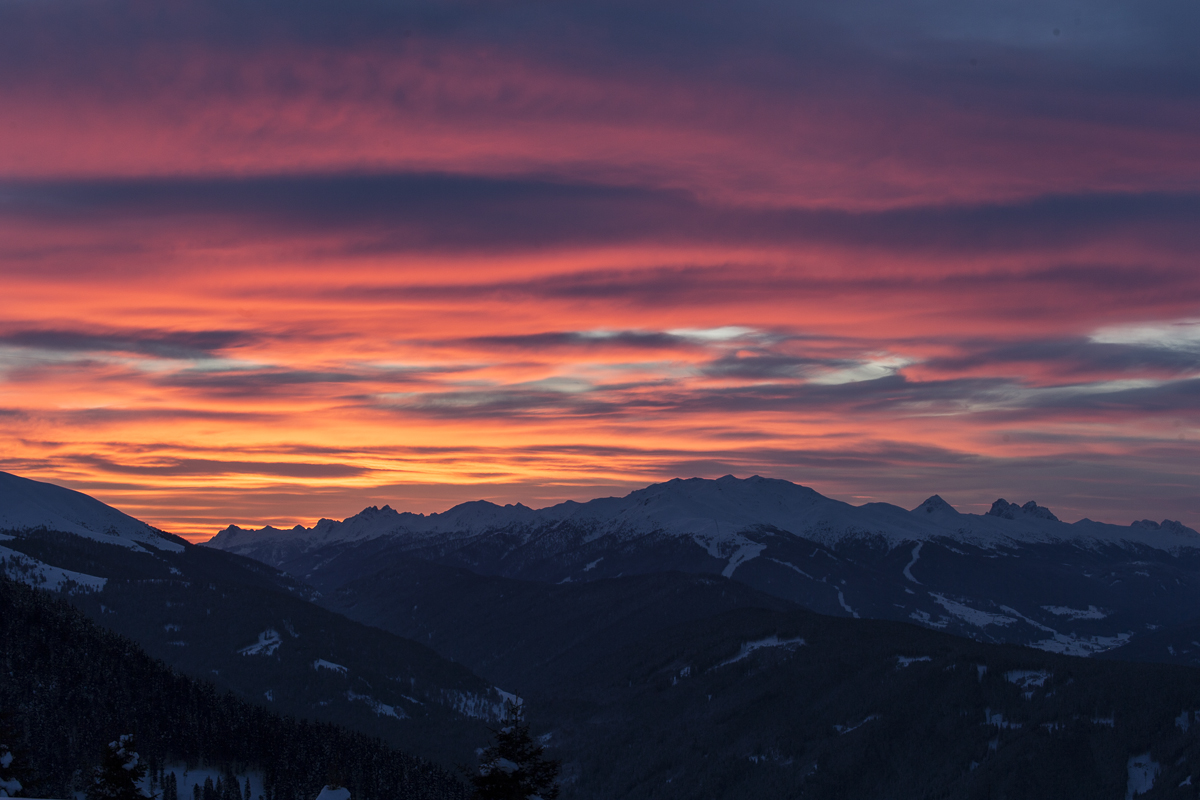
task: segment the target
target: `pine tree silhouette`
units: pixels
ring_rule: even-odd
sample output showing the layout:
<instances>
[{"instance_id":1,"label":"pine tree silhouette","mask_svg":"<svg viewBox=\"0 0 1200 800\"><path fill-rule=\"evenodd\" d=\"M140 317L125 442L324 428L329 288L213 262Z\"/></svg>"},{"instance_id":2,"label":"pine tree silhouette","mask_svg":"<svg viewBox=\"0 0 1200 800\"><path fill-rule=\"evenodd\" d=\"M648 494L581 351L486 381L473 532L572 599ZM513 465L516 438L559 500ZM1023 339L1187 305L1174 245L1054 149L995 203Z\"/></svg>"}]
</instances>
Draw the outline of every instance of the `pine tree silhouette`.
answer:
<instances>
[{"instance_id":1,"label":"pine tree silhouette","mask_svg":"<svg viewBox=\"0 0 1200 800\"><path fill-rule=\"evenodd\" d=\"M88 800L145 800L149 797L137 784L145 775L147 770L135 749L135 741L133 735L127 734L108 744L100 766L95 769L93 779L86 792Z\"/></svg>"},{"instance_id":2,"label":"pine tree silhouette","mask_svg":"<svg viewBox=\"0 0 1200 800\"><path fill-rule=\"evenodd\" d=\"M544 748L531 737L528 724L524 719L522 705L506 701L504 717L500 729L492 729L494 742L481 753L478 774L471 777L475 800L554 800L560 792L556 782L561 764L556 760L546 759L543 754Z\"/></svg>"},{"instance_id":3,"label":"pine tree silhouette","mask_svg":"<svg viewBox=\"0 0 1200 800\"><path fill-rule=\"evenodd\" d=\"M22 775L21 762L14 750L17 746L16 741L16 735L12 722L12 715L8 712L0 712L0 797L18 797L24 788L20 779Z\"/></svg>"}]
</instances>

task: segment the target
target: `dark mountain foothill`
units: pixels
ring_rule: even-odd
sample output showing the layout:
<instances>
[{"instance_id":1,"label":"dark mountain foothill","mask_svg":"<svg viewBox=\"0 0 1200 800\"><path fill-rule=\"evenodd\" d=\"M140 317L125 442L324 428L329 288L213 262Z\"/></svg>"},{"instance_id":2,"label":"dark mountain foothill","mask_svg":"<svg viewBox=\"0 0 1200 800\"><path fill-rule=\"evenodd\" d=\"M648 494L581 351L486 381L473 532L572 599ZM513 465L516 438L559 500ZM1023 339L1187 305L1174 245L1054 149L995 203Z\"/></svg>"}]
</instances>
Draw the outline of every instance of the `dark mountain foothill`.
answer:
<instances>
[{"instance_id":1,"label":"dark mountain foothill","mask_svg":"<svg viewBox=\"0 0 1200 800\"><path fill-rule=\"evenodd\" d=\"M467 763L487 734L487 723L502 714L504 696L496 687L423 645L349 620L312 603L313 588L261 562L145 532L140 523L127 526L137 537L121 534L84 535L38 527L0 531L0 571L32 585L61 591L69 601L104 627L137 641L150 655L188 675L214 682L247 700L284 714L350 726L412 753L448 764ZM89 519L107 519L119 513L88 497L92 507L84 507L79 494L36 482L0 481L0 496L10 517L41 514L63 495L74 503L76 528L87 533Z\"/></svg>"},{"instance_id":2,"label":"dark mountain foothill","mask_svg":"<svg viewBox=\"0 0 1200 800\"><path fill-rule=\"evenodd\" d=\"M152 773L169 761L235 772L254 770L262 776L266 800L309 800L333 773L363 800L388 800L397 797L455 800L466 797L465 787L448 771L391 749L379 740L329 724L298 721L250 704L209 684L184 676L145 654L131 640L101 629L64 600L0 576L0 707L16 740L10 743L22 766L24 796L71 797L100 760L107 743L126 733L137 734L138 750Z\"/></svg>"}]
</instances>

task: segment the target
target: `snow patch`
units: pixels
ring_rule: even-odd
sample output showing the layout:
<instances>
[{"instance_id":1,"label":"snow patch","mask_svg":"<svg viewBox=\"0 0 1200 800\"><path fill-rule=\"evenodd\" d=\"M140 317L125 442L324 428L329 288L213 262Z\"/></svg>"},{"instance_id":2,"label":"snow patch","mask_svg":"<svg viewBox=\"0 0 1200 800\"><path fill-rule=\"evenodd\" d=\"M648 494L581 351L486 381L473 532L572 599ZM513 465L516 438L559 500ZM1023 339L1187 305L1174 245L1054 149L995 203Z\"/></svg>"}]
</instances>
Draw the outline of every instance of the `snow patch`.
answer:
<instances>
[{"instance_id":1,"label":"snow patch","mask_svg":"<svg viewBox=\"0 0 1200 800\"><path fill-rule=\"evenodd\" d=\"M869 722L880 718L880 715L876 714L871 714L856 724L844 726L842 725L834 725L833 727L838 734L843 735L850 733Z\"/></svg>"},{"instance_id":2,"label":"snow patch","mask_svg":"<svg viewBox=\"0 0 1200 800\"><path fill-rule=\"evenodd\" d=\"M1151 760L1149 752L1144 754L1130 757L1127 764L1128 776L1126 800L1132 800L1135 796L1149 792L1153 787L1156 778L1160 770L1160 763Z\"/></svg>"},{"instance_id":3,"label":"snow patch","mask_svg":"<svg viewBox=\"0 0 1200 800\"><path fill-rule=\"evenodd\" d=\"M1005 673L1004 677L1009 682L1014 684L1023 689L1028 689L1034 687L1043 687L1046 680L1051 677L1051 673L1044 670L1013 670Z\"/></svg>"},{"instance_id":4,"label":"snow patch","mask_svg":"<svg viewBox=\"0 0 1200 800\"><path fill-rule=\"evenodd\" d=\"M838 601L842 608L849 613L856 619L860 618L860 615L846 603L843 593L841 589L836 589L838 597Z\"/></svg>"},{"instance_id":5,"label":"snow patch","mask_svg":"<svg viewBox=\"0 0 1200 800\"><path fill-rule=\"evenodd\" d=\"M326 669L346 675L348 671L346 667L323 659L317 659L312 664L312 668L315 670Z\"/></svg>"},{"instance_id":6,"label":"snow patch","mask_svg":"<svg viewBox=\"0 0 1200 800\"><path fill-rule=\"evenodd\" d=\"M722 667L743 660L756 650L773 647L784 647L793 649L806 645L805 641L802 637L780 640L776 634L759 640L744 643L736 656L717 665L713 669Z\"/></svg>"},{"instance_id":7,"label":"snow patch","mask_svg":"<svg viewBox=\"0 0 1200 800\"><path fill-rule=\"evenodd\" d=\"M1053 638L1030 643L1028 646L1050 652L1075 656L1086 656L1101 652L1118 647L1128 642L1133 633L1120 633L1112 637L1095 636L1089 637L1081 637L1067 634L1055 633Z\"/></svg>"},{"instance_id":8,"label":"snow patch","mask_svg":"<svg viewBox=\"0 0 1200 800\"><path fill-rule=\"evenodd\" d=\"M935 623L927 611L917 610L909 614L909 618L913 619L918 622L933 628L941 629L947 627L948 623L948 619L944 617Z\"/></svg>"},{"instance_id":9,"label":"snow patch","mask_svg":"<svg viewBox=\"0 0 1200 800\"><path fill-rule=\"evenodd\" d=\"M602 557L598 559L589 563L584 567L583 571L586 572L590 571L596 567L600 563L605 559Z\"/></svg>"},{"instance_id":10,"label":"snow patch","mask_svg":"<svg viewBox=\"0 0 1200 800\"><path fill-rule=\"evenodd\" d=\"M727 578L731 578L736 569L743 564L759 556L764 549L766 549L766 545L757 543L749 543L741 546L730 559L727 565L722 572L722 575Z\"/></svg>"},{"instance_id":11,"label":"snow patch","mask_svg":"<svg viewBox=\"0 0 1200 800\"><path fill-rule=\"evenodd\" d=\"M398 719L402 719L407 718L407 714L403 710L376 700L370 696L366 695L358 694L349 689L346 693L347 699L351 701L361 701L367 704L374 712L377 716L388 716Z\"/></svg>"},{"instance_id":12,"label":"snow patch","mask_svg":"<svg viewBox=\"0 0 1200 800\"><path fill-rule=\"evenodd\" d=\"M10 579L38 588L53 591L61 591L65 588L70 588L76 591L101 591L105 586L108 579L56 567L16 551L0 546L0 571L6 574Z\"/></svg>"},{"instance_id":13,"label":"snow patch","mask_svg":"<svg viewBox=\"0 0 1200 800\"><path fill-rule=\"evenodd\" d=\"M1017 618L982 611L948 599L941 594L930 593L931 597L939 604L943 606L950 614L970 624L981 628L990 625L1006 626L1016 622Z\"/></svg>"},{"instance_id":14,"label":"snow patch","mask_svg":"<svg viewBox=\"0 0 1200 800\"><path fill-rule=\"evenodd\" d=\"M781 565L789 568L803 576L811 580L817 580L816 578L792 564L787 562L772 558L769 558L769 560Z\"/></svg>"},{"instance_id":15,"label":"snow patch","mask_svg":"<svg viewBox=\"0 0 1200 800\"><path fill-rule=\"evenodd\" d=\"M895 656L898 662L898 668L904 668L914 663L921 662L931 662L932 658L928 656L914 657Z\"/></svg>"},{"instance_id":16,"label":"snow patch","mask_svg":"<svg viewBox=\"0 0 1200 800\"><path fill-rule=\"evenodd\" d=\"M1095 619L1097 620L1107 618L1107 613L1090 604L1087 610L1081 610L1063 606L1054 606L1046 605L1041 608L1057 616L1065 616L1071 619Z\"/></svg>"},{"instance_id":17,"label":"snow patch","mask_svg":"<svg viewBox=\"0 0 1200 800\"><path fill-rule=\"evenodd\" d=\"M242 655L260 655L269 656L274 654L282 642L282 638L279 632L272 628L269 628L259 634L257 643L250 645L237 651Z\"/></svg>"},{"instance_id":18,"label":"snow patch","mask_svg":"<svg viewBox=\"0 0 1200 800\"><path fill-rule=\"evenodd\" d=\"M903 568L903 574L907 579L915 584L920 585L920 581L916 580L911 571L911 569L919 559L921 550L923 543L917 543L913 549L910 562Z\"/></svg>"},{"instance_id":19,"label":"snow patch","mask_svg":"<svg viewBox=\"0 0 1200 800\"><path fill-rule=\"evenodd\" d=\"M173 773L176 777L178 796L183 800L189 800L193 797L194 787L202 787L208 778L215 784L218 779L224 781L228 779L228 773L225 769L211 768L203 765L189 769L186 764L177 762L164 765L164 774ZM262 773L255 771L236 774L239 790L243 789L248 779L250 783L252 797L257 798L265 795L264 780ZM142 782L142 788L149 790L149 776Z\"/></svg>"}]
</instances>

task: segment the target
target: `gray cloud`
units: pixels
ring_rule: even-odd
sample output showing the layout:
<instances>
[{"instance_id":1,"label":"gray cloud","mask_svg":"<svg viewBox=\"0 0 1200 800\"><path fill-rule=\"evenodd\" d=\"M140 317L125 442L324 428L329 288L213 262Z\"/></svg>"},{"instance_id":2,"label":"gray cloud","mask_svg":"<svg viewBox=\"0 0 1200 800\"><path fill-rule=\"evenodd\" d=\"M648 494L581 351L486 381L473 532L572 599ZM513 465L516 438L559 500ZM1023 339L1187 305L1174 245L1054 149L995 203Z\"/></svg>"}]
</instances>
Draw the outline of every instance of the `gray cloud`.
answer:
<instances>
[{"instance_id":1,"label":"gray cloud","mask_svg":"<svg viewBox=\"0 0 1200 800\"><path fill-rule=\"evenodd\" d=\"M212 330L206 331L119 330L24 329L0 330L0 344L55 352L72 353L102 352L129 353L167 359L193 359L210 358L220 352L252 343L259 339L257 335L243 331Z\"/></svg>"},{"instance_id":2,"label":"gray cloud","mask_svg":"<svg viewBox=\"0 0 1200 800\"><path fill-rule=\"evenodd\" d=\"M985 366L1040 364L1049 367L1057 374L1100 373L1117 374L1155 374L1162 373L1183 376L1200 372L1200 348L1191 348L1098 342L1085 338L996 343L963 343L964 355L932 359L926 363L932 368L953 372Z\"/></svg>"},{"instance_id":3,"label":"gray cloud","mask_svg":"<svg viewBox=\"0 0 1200 800\"><path fill-rule=\"evenodd\" d=\"M235 222L251 236L307 236L318 230L343 234L343 252L358 254L419 250L534 249L553 246L645 241L730 244L821 245L918 253L1003 253L1050 249L1134 237L1156 248L1190 252L1200 245L1200 194L1090 194L1046 197L1004 204L929 206L871 212L834 210L753 208L715 205L682 192L535 179L496 179L428 174L395 174L211 179L128 179L0 183L0 215L62 224L210 216Z\"/></svg>"},{"instance_id":4,"label":"gray cloud","mask_svg":"<svg viewBox=\"0 0 1200 800\"><path fill-rule=\"evenodd\" d=\"M232 474L250 474L292 478L332 478L353 477L369 474L371 470L342 464L219 460L194 458L158 459L151 465L122 464L105 458L77 456L74 461L94 467L107 473L152 476L202 476Z\"/></svg>"}]
</instances>

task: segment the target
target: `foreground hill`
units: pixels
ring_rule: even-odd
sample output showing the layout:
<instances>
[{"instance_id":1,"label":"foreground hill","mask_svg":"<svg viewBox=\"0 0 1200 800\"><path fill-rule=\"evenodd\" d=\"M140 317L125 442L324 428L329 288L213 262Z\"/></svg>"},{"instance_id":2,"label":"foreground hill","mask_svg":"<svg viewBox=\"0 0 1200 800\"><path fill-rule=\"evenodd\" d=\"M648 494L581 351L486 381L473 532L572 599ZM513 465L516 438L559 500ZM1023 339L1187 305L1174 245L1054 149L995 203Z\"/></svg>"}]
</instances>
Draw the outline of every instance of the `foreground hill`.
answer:
<instances>
[{"instance_id":1,"label":"foreground hill","mask_svg":"<svg viewBox=\"0 0 1200 800\"><path fill-rule=\"evenodd\" d=\"M0 572L38 587L57 590L102 626L136 640L150 655L190 676L212 681L247 700L282 713L346 725L414 753L448 764L470 763L476 748L488 740L487 724L501 713L505 694L461 665L452 663L425 645L355 622L312 603L313 589L254 560L189 544L132 521L123 528L97 536L59 531L42 526L0 532ZM0 475L10 491L0 499L19 508L38 502L50 521L67 517L56 513L52 502L63 498L76 513L70 515L85 532L123 514L93 499L46 484Z\"/></svg>"},{"instance_id":2,"label":"foreground hill","mask_svg":"<svg viewBox=\"0 0 1200 800\"><path fill-rule=\"evenodd\" d=\"M0 471L0 530L51 530L64 532L145 553L147 548L167 552L180 552L186 541L155 528L87 495L53 484L35 481Z\"/></svg>"},{"instance_id":3,"label":"foreground hill","mask_svg":"<svg viewBox=\"0 0 1200 800\"><path fill-rule=\"evenodd\" d=\"M170 761L240 772L250 768L263 774L266 800L308 800L333 774L351 788L355 798L383 800L398 798L464 798L464 787L444 770L393 750L377 740L327 724L300 723L246 703L207 684L183 676L143 653L132 641L103 630L61 600L0 576L0 706L16 739L11 742L27 796L72 797L79 777L96 764L106 743L125 733L137 734L139 751L153 768Z\"/></svg>"},{"instance_id":4,"label":"foreground hill","mask_svg":"<svg viewBox=\"0 0 1200 800\"><path fill-rule=\"evenodd\" d=\"M1054 652L1084 655L1120 646L1156 628L1184 623L1200 609L1200 533L1171 520L1119 526L1083 520L1068 525L1032 501L1020 506L999 499L986 515L961 514L935 495L912 511L879 502L856 507L783 480L727 478L676 480L638 490L625 497L561 504L541 510L476 502L427 516L371 507L342 522L323 520L312 528L245 530L231 526L214 537L206 546L251 557L284 570L327 593L374 572L393 557L404 556L489 575L552 583L584 582L617 576L677 571L730 577L760 591L827 614L908 621L981 640L1024 644Z\"/></svg>"}]
</instances>

